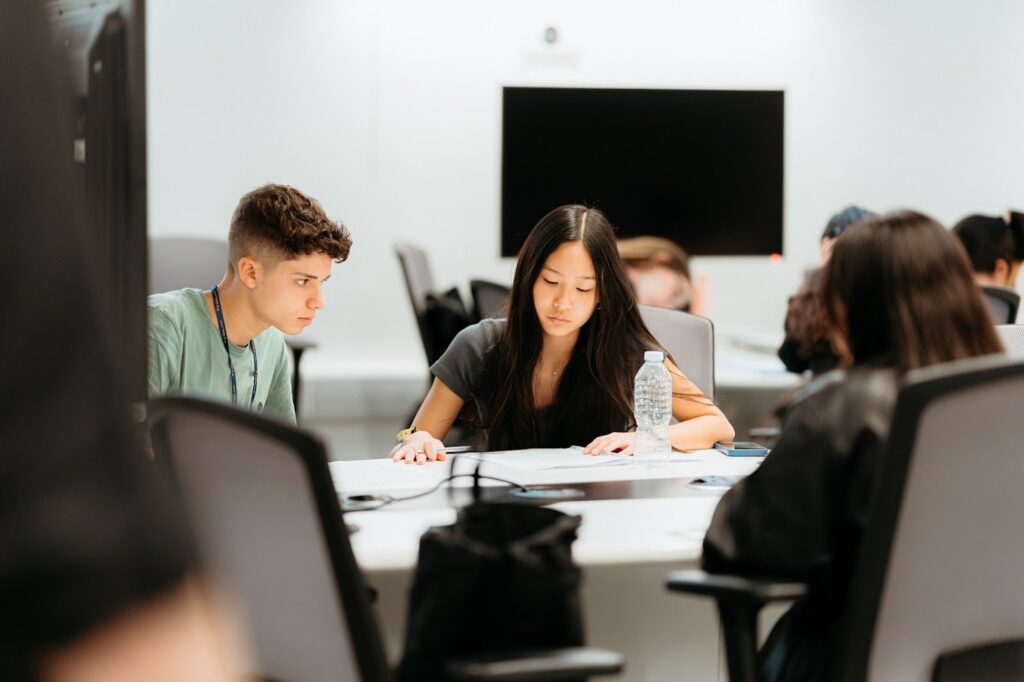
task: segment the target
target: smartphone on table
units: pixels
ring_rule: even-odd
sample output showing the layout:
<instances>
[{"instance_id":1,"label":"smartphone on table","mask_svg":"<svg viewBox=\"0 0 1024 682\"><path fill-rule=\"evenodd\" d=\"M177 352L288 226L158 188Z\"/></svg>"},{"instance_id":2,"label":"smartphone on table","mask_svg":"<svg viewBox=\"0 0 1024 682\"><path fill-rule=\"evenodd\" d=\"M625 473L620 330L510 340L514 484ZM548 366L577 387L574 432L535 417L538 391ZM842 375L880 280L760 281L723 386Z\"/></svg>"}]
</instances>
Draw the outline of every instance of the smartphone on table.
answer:
<instances>
[{"instance_id":1,"label":"smartphone on table","mask_svg":"<svg viewBox=\"0 0 1024 682\"><path fill-rule=\"evenodd\" d=\"M715 449L729 456L763 456L768 454L769 450L764 446L754 442L748 441L730 441L728 442L720 442L715 444Z\"/></svg>"}]
</instances>

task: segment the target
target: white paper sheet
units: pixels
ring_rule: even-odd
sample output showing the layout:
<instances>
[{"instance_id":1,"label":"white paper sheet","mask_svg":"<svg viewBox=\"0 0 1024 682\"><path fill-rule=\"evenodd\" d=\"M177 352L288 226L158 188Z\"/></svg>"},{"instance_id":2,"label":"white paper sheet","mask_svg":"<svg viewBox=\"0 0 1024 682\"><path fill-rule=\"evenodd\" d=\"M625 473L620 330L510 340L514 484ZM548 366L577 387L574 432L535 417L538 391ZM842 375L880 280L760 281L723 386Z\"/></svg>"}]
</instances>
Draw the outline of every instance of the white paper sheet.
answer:
<instances>
[{"instance_id":1,"label":"white paper sheet","mask_svg":"<svg viewBox=\"0 0 1024 682\"><path fill-rule=\"evenodd\" d=\"M610 453L598 455L584 455L579 447L556 449L534 449L468 454L462 456L475 458L483 461L521 470L534 471L557 469L584 469L634 465L638 461L632 456ZM669 462L698 461L693 458L688 458L684 453L672 454Z\"/></svg>"},{"instance_id":2,"label":"white paper sheet","mask_svg":"<svg viewBox=\"0 0 1024 682\"><path fill-rule=\"evenodd\" d=\"M348 494L355 492L371 492L385 490L426 490L436 485L448 477L451 470L450 462L429 462L422 464L408 464L395 462L388 458L339 462L331 462L330 467L335 486L338 491ZM455 467L457 473L472 473L477 462L460 455ZM481 485L503 485L498 482L481 479ZM472 482L463 483L464 479L457 479L456 485L468 485Z\"/></svg>"}]
</instances>

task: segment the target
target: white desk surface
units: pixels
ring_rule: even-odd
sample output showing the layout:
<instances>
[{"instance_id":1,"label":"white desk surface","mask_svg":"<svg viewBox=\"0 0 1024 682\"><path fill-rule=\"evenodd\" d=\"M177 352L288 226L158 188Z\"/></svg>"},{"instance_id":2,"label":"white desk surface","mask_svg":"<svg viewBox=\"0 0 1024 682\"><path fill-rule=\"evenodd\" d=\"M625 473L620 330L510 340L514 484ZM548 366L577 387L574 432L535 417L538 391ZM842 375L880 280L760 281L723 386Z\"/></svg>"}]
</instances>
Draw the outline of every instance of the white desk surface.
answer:
<instances>
[{"instance_id":1,"label":"white desk surface","mask_svg":"<svg viewBox=\"0 0 1024 682\"><path fill-rule=\"evenodd\" d=\"M578 539L574 545L574 559L583 566L696 560L700 556L701 542L721 493L694 488L682 496L629 499L575 500L552 504L557 509L584 517ZM352 537L353 548L360 565L367 571L409 570L415 565L420 535L432 526L450 524L455 518L455 509L444 507L407 509L385 507L376 511L346 512L346 521L360 528ZM675 453L671 462L650 470L633 465L573 469L527 470L490 462L484 462L480 472L526 485L543 485L669 478L689 478L707 475L747 475L757 467L762 458L725 456L713 449L689 453ZM383 491L412 493L432 487L449 474L448 463L416 465L394 463L389 458L330 463L337 490L346 495ZM472 472L477 462L461 458L457 463L456 472ZM472 485L469 477L453 482L458 486ZM491 480L481 484L496 485Z\"/></svg>"},{"instance_id":2,"label":"white desk surface","mask_svg":"<svg viewBox=\"0 0 1024 682\"><path fill-rule=\"evenodd\" d=\"M788 372L782 362L775 353L775 349L782 340L781 336L771 347L747 340L727 337L716 339L715 376L717 390L774 389L782 391L794 388L804 381L801 376Z\"/></svg>"}]
</instances>

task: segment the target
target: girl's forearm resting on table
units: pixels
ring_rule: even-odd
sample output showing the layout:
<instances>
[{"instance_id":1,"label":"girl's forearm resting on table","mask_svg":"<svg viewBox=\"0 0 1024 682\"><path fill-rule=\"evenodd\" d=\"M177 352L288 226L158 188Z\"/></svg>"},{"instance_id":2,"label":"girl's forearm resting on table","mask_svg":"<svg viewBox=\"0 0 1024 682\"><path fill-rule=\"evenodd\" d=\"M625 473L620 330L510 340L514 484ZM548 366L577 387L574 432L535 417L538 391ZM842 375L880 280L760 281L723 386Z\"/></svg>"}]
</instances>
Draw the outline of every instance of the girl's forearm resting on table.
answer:
<instances>
[{"instance_id":1,"label":"girl's forearm resting on table","mask_svg":"<svg viewBox=\"0 0 1024 682\"><path fill-rule=\"evenodd\" d=\"M694 450L712 448L715 442L733 440L735 433L733 428L723 414L697 416L673 425L669 426L669 435L673 448L677 450Z\"/></svg>"}]
</instances>

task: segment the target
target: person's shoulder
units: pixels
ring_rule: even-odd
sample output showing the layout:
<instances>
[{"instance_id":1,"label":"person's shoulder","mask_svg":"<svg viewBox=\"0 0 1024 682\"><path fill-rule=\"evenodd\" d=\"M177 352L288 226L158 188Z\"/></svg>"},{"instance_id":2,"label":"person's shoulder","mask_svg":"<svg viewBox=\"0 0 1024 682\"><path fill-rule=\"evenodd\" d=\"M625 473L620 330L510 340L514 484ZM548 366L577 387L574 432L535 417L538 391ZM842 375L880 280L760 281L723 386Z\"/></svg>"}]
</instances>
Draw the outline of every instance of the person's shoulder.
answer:
<instances>
[{"instance_id":1,"label":"person's shoulder","mask_svg":"<svg viewBox=\"0 0 1024 682\"><path fill-rule=\"evenodd\" d=\"M795 394L789 402L792 407L808 402L816 404L839 401L859 403L868 400L889 399L898 387L899 377L895 368L887 366L861 366L847 369L836 369L825 373L810 381Z\"/></svg>"},{"instance_id":2,"label":"person's shoulder","mask_svg":"<svg viewBox=\"0 0 1024 682\"><path fill-rule=\"evenodd\" d=\"M206 318L206 303L201 289L182 289L156 294L151 294L147 299L147 305L150 333L162 335L173 329L182 330L186 328L192 328Z\"/></svg>"},{"instance_id":3,"label":"person's shoulder","mask_svg":"<svg viewBox=\"0 0 1024 682\"><path fill-rule=\"evenodd\" d=\"M865 427L882 433L886 432L899 388L900 376L894 367L875 365L833 370L810 382L792 401L787 412L788 419L823 425L837 434L857 431Z\"/></svg>"},{"instance_id":4,"label":"person's shoulder","mask_svg":"<svg viewBox=\"0 0 1024 682\"><path fill-rule=\"evenodd\" d=\"M487 318L466 327L460 331L456 338L462 343L466 343L482 350L489 348L496 343L506 328L506 320L502 318L498 319Z\"/></svg>"},{"instance_id":5,"label":"person's shoulder","mask_svg":"<svg viewBox=\"0 0 1024 682\"><path fill-rule=\"evenodd\" d=\"M147 307L151 314L160 314L167 317L176 318L182 318L205 308L205 301L202 290L198 289L187 288L167 292L152 294L147 297Z\"/></svg>"}]
</instances>

